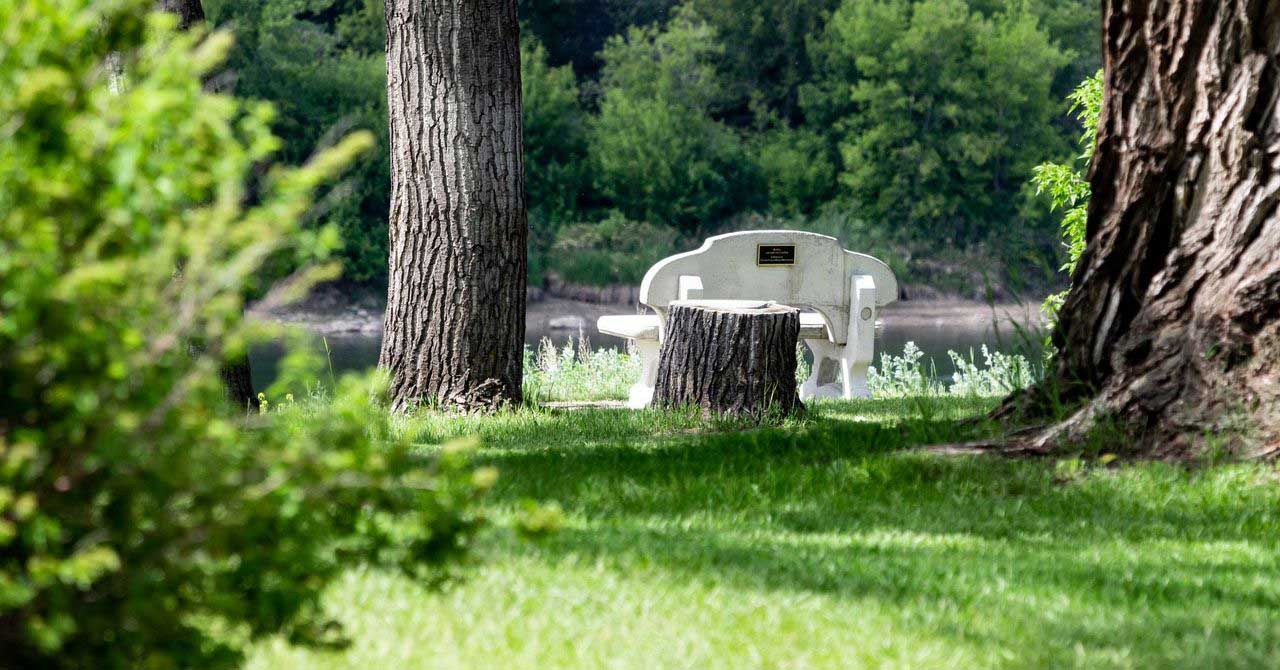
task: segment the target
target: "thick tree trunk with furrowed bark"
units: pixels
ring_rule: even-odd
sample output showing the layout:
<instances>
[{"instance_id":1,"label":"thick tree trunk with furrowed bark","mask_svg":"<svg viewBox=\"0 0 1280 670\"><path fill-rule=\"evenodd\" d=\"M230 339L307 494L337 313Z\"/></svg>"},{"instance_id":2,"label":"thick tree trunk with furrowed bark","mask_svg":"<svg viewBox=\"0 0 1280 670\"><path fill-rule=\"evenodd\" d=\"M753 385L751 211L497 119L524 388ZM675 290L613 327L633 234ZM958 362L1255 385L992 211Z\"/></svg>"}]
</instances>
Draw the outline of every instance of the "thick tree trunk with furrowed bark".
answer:
<instances>
[{"instance_id":1,"label":"thick tree trunk with furrowed bark","mask_svg":"<svg viewBox=\"0 0 1280 670\"><path fill-rule=\"evenodd\" d=\"M1280 446L1280 142L1280 3L1275 0L1105 0L1103 36L1105 75L1104 102L1092 172L1087 244L1053 337L1060 353L1049 385L1066 400L1085 403L1077 414L1039 436L1034 446L1045 449L1079 438L1100 420L1117 421L1148 454L1186 455L1207 434L1227 439L1246 455L1273 452Z\"/></svg>"},{"instance_id":2,"label":"thick tree trunk with furrowed bark","mask_svg":"<svg viewBox=\"0 0 1280 670\"><path fill-rule=\"evenodd\" d=\"M677 303L672 305L666 323L652 404L658 408L697 407L705 414L724 414L760 418L773 413L784 415L804 409L798 397L796 377L796 354L799 331L799 310L779 305L745 307L705 306Z\"/></svg>"},{"instance_id":3,"label":"thick tree trunk with furrowed bark","mask_svg":"<svg viewBox=\"0 0 1280 670\"><path fill-rule=\"evenodd\" d=\"M393 406L401 408L420 402L437 402L467 410L489 409L520 400L525 309L527 232L523 172L518 23L515 0L388 0L386 4L388 93L392 183L388 298L380 365L391 372Z\"/></svg>"}]
</instances>

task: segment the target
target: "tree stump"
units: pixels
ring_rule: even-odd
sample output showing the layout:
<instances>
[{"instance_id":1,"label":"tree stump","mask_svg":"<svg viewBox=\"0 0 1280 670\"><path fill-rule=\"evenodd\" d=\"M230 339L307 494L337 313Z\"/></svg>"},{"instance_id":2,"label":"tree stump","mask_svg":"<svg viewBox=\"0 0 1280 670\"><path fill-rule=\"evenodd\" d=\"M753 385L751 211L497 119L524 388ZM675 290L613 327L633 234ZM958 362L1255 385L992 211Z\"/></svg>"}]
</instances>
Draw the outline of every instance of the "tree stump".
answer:
<instances>
[{"instance_id":1,"label":"tree stump","mask_svg":"<svg viewBox=\"0 0 1280 670\"><path fill-rule=\"evenodd\" d=\"M666 333L661 347L652 407L673 408L692 405L701 409L704 415L723 414L759 419L772 412L784 415L803 410L803 405L798 396L796 378L796 355L799 330L799 310L770 302L740 301L689 301L672 302L666 322Z\"/></svg>"}]
</instances>

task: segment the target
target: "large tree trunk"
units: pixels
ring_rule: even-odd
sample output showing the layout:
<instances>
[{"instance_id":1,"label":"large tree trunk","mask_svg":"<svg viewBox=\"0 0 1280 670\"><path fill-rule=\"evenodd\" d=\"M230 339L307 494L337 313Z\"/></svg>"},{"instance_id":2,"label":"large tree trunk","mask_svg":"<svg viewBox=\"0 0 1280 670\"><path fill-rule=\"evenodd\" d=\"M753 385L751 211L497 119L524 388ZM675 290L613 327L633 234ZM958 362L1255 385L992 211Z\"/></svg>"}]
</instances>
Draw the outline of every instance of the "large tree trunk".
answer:
<instances>
[{"instance_id":1,"label":"large tree trunk","mask_svg":"<svg viewBox=\"0 0 1280 670\"><path fill-rule=\"evenodd\" d=\"M798 397L796 375L799 310L787 306L767 304L732 305L733 301L709 301L704 304L673 304L666 322L652 404L660 408L698 407L704 415L724 414L759 419L774 413L785 415L804 409Z\"/></svg>"},{"instance_id":2,"label":"large tree trunk","mask_svg":"<svg viewBox=\"0 0 1280 670\"><path fill-rule=\"evenodd\" d=\"M1037 439L1040 448L1078 439L1101 420L1117 422L1150 454L1186 454L1205 435L1216 435L1248 453L1270 452L1280 444L1280 221L1280 4L1274 0L1104 0L1104 101L1092 174L1087 244L1053 338L1060 352L1048 388L1084 408Z\"/></svg>"},{"instance_id":3,"label":"large tree trunk","mask_svg":"<svg viewBox=\"0 0 1280 670\"><path fill-rule=\"evenodd\" d=\"M521 399L522 353L525 318L526 246L527 232L523 170L518 24L515 0L388 0L386 4L388 93L392 184L388 297L380 364L392 374L391 395L397 409L426 400L466 409L489 409Z\"/></svg>"}]
</instances>

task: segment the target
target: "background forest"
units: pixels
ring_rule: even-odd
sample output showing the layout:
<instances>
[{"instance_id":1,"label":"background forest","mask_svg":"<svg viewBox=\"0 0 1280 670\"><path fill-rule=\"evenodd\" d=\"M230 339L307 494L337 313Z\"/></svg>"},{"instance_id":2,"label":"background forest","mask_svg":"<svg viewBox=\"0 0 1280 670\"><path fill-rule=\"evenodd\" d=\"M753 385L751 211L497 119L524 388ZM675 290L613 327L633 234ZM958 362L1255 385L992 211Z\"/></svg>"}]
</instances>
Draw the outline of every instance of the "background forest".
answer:
<instances>
[{"instance_id":1,"label":"background forest","mask_svg":"<svg viewBox=\"0 0 1280 670\"><path fill-rule=\"evenodd\" d=\"M846 245L884 257L909 284L953 293L1039 291L1049 288L1064 257L1056 215L1030 182L1036 164L1071 161L1080 127L1069 114L1069 91L1098 69L1098 3L1083 0L638 0L521 0L525 140L530 221L530 283L539 284L549 272L579 283L636 282L652 262L706 235L729 229L789 227L837 235ZM380 145L354 169L343 198L333 199L321 218L337 223L343 234L345 277L360 282L385 278L389 186L382 0L205 0L210 20L237 33L229 69L236 94L274 102L285 161L302 163L315 147L356 128L372 130Z\"/></svg>"}]
</instances>

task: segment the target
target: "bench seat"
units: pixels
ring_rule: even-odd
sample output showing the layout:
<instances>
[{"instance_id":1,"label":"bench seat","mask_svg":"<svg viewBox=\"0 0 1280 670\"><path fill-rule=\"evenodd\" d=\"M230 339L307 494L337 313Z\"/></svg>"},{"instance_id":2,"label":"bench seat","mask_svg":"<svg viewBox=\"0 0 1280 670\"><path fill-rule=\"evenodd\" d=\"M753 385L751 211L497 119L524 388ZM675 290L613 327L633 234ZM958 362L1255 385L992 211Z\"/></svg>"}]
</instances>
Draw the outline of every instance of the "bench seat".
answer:
<instances>
[{"instance_id":1,"label":"bench seat","mask_svg":"<svg viewBox=\"0 0 1280 670\"><path fill-rule=\"evenodd\" d=\"M608 315L600 317L597 322L598 332L626 339L658 341L661 321L659 316L652 314L646 315ZM829 338L828 328L821 314L814 312L801 312L799 339L812 339Z\"/></svg>"}]
</instances>

